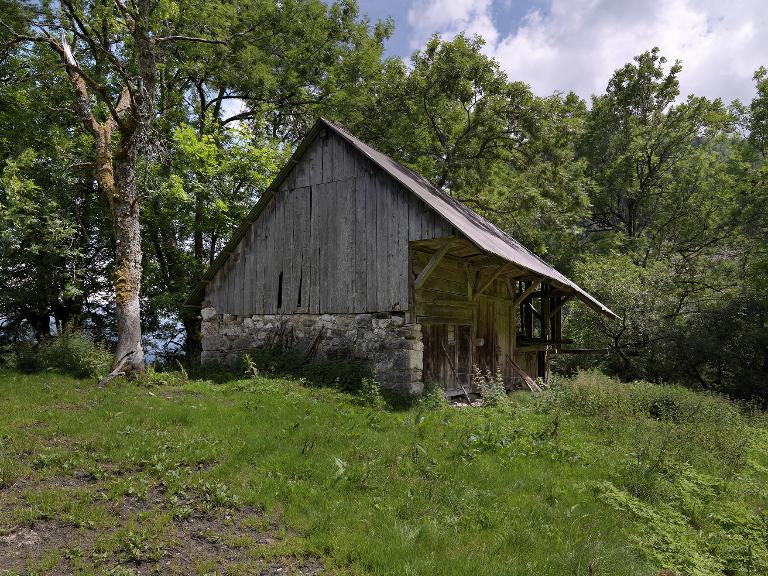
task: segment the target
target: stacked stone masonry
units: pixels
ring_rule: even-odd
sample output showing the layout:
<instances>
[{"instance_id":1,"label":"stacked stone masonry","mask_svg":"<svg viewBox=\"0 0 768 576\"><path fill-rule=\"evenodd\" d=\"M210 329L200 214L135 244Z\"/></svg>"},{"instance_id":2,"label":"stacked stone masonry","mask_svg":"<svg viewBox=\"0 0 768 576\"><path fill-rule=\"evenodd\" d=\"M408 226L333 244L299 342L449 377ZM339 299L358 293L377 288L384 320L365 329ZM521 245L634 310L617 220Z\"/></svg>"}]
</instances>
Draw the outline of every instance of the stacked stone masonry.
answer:
<instances>
[{"instance_id":1,"label":"stacked stone masonry","mask_svg":"<svg viewBox=\"0 0 768 576\"><path fill-rule=\"evenodd\" d=\"M404 314L304 314L237 316L229 314L219 314L210 306L202 309L202 349L201 362L205 365L220 365L230 368L236 368L244 355L252 350L281 341L298 350L310 354L319 359L346 357L365 359L369 361L377 380L382 387L414 394L422 393L423 344L420 324L406 324Z\"/></svg>"}]
</instances>

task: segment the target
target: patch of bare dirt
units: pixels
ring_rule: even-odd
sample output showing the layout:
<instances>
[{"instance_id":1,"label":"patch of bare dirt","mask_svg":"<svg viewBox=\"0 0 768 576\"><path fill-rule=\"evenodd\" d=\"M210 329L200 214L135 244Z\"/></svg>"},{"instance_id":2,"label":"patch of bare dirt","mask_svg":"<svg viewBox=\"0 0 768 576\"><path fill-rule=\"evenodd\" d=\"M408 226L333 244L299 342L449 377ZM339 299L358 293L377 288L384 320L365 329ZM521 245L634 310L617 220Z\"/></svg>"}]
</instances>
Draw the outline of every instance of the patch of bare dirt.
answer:
<instances>
[{"instance_id":1,"label":"patch of bare dirt","mask_svg":"<svg viewBox=\"0 0 768 576\"><path fill-rule=\"evenodd\" d=\"M313 576L325 573L322 563L316 559L292 557L266 560L262 558L264 547L278 544L277 527L266 522L260 510L244 506L206 510L198 508L192 496L169 501L161 484L150 488L144 497L126 496L111 502L110 509L115 522L107 531L86 527L77 527L57 517L35 520L3 530L0 524L0 575L42 573L58 576L73 574L78 567L87 567L100 574L133 574L137 576L156 574L185 576L199 573L242 574L265 576L306 575ZM9 491L0 492L0 513L29 504L23 496L25 491L67 487L91 490L96 494L99 487L95 479L87 475L74 474L69 477L48 477L36 480L27 478ZM124 541L128 528L137 527L141 532L145 518L165 515L178 515L163 527L161 534L152 534L151 553L143 555L142 542ZM105 538L113 544L105 550L102 542Z\"/></svg>"}]
</instances>

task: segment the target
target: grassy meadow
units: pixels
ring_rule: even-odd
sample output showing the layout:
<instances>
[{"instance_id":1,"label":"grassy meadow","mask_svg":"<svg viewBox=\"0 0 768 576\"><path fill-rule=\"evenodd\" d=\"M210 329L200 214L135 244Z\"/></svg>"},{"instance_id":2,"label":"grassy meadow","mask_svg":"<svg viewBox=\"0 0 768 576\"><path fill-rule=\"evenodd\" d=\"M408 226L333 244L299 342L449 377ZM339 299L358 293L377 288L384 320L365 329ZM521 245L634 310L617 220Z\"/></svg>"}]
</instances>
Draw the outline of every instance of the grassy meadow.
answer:
<instances>
[{"instance_id":1,"label":"grassy meadow","mask_svg":"<svg viewBox=\"0 0 768 576\"><path fill-rule=\"evenodd\" d=\"M187 379L181 374L154 374L142 382L113 381L106 390L96 389L93 380L79 380L52 372L32 375L0 371L0 574L166 574L631 575L768 575L768 419L764 413L712 396L674 387L617 383L599 374L582 374L536 396L520 393L494 407L450 408L434 393L408 409L383 409L368 397L309 387L299 381L260 377L218 383Z\"/></svg>"}]
</instances>

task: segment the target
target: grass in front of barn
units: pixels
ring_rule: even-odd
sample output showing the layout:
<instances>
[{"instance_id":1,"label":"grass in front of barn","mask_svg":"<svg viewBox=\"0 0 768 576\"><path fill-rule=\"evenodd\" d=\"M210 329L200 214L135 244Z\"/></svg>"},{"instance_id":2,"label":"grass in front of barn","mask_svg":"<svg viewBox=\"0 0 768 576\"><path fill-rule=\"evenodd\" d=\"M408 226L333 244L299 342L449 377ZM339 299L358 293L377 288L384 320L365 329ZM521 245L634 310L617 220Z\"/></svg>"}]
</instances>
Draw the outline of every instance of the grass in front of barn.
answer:
<instances>
[{"instance_id":1,"label":"grass in front of barn","mask_svg":"<svg viewBox=\"0 0 768 576\"><path fill-rule=\"evenodd\" d=\"M217 384L171 376L165 384L156 376L151 386L114 381L107 390L52 372L30 376L6 371L0 375L0 574L478 574L652 575L667 567L689 575L768 574L768 426L764 413L750 413L725 400L677 388L618 384L598 375L584 374L536 397L520 394L501 406L476 409L446 407L434 399L402 412L362 406L359 398L282 379L257 378Z\"/></svg>"}]
</instances>

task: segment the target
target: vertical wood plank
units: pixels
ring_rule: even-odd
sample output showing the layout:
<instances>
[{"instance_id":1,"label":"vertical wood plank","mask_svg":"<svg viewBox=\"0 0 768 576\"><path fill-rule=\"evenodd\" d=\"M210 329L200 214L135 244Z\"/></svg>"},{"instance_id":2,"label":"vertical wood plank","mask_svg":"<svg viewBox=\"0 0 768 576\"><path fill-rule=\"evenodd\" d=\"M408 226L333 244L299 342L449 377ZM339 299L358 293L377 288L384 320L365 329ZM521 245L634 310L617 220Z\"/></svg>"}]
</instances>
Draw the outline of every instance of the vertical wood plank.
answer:
<instances>
[{"instance_id":1,"label":"vertical wood plank","mask_svg":"<svg viewBox=\"0 0 768 576\"><path fill-rule=\"evenodd\" d=\"M389 291L387 275L389 254L389 216L387 208L387 196L386 183L378 170L372 174L372 182L375 188L376 200L376 274L376 305L375 310L381 311L389 309Z\"/></svg>"},{"instance_id":2,"label":"vertical wood plank","mask_svg":"<svg viewBox=\"0 0 768 576\"><path fill-rule=\"evenodd\" d=\"M319 313L319 288L321 279L320 260L320 229L321 225L320 212L320 203L318 199L320 195L321 184L313 184L310 189L311 220L310 263L310 293L309 301L310 313Z\"/></svg>"},{"instance_id":3,"label":"vertical wood plank","mask_svg":"<svg viewBox=\"0 0 768 576\"><path fill-rule=\"evenodd\" d=\"M275 199L270 203L264 213L265 219L264 252L263 273L264 271L263 294L263 314L274 314L274 272L276 267L275 263L274 246L275 222L275 215L277 211L277 194Z\"/></svg>"},{"instance_id":4,"label":"vertical wood plank","mask_svg":"<svg viewBox=\"0 0 768 576\"><path fill-rule=\"evenodd\" d=\"M301 253L301 276L299 284L301 307L297 310L300 312L309 311L309 289L311 281L310 274L310 264L311 226L310 203L310 188L306 187L302 189L301 204L302 208L301 225L302 232Z\"/></svg>"},{"instance_id":5,"label":"vertical wood plank","mask_svg":"<svg viewBox=\"0 0 768 576\"><path fill-rule=\"evenodd\" d=\"M354 180L355 215L354 224L354 250L355 262L353 283L354 299L354 312L358 313L367 311L367 296L366 291L367 285L366 270L367 240L366 199L364 179L358 176Z\"/></svg>"},{"instance_id":6,"label":"vertical wood plank","mask_svg":"<svg viewBox=\"0 0 768 576\"><path fill-rule=\"evenodd\" d=\"M322 182L325 183L332 181L334 176L333 167L333 162L334 156L333 149L336 137L331 132L326 132L326 136L324 138L321 134L320 140L322 143Z\"/></svg>"},{"instance_id":7,"label":"vertical wood plank","mask_svg":"<svg viewBox=\"0 0 768 576\"><path fill-rule=\"evenodd\" d=\"M318 241L318 265L319 275L318 279L319 293L319 313L325 313L329 311L330 295L328 291L330 267L331 263L330 258L333 251L329 245L330 238L329 221L329 198L330 192L328 183L323 183L318 186L318 220L319 224L318 228L319 234Z\"/></svg>"},{"instance_id":8,"label":"vertical wood plank","mask_svg":"<svg viewBox=\"0 0 768 576\"><path fill-rule=\"evenodd\" d=\"M403 310L408 308L407 298L408 236L408 198L400 185L391 179L392 184L391 189L394 202L393 210L396 223L395 256L391 273L393 280L393 294L392 299L394 309Z\"/></svg>"},{"instance_id":9,"label":"vertical wood plank","mask_svg":"<svg viewBox=\"0 0 768 576\"><path fill-rule=\"evenodd\" d=\"M322 182L322 171L323 159L322 155L323 141L322 137L317 136L310 146L308 151L309 155L309 185L318 184Z\"/></svg>"},{"instance_id":10,"label":"vertical wood plank","mask_svg":"<svg viewBox=\"0 0 768 576\"><path fill-rule=\"evenodd\" d=\"M377 310L377 305L378 301L377 294L377 286L378 282L377 273L377 244L378 240L377 233L378 224L377 211L378 202L376 192L376 188L374 180L370 173L366 173L361 177L364 187L364 192L366 200L366 311L373 312Z\"/></svg>"},{"instance_id":11,"label":"vertical wood plank","mask_svg":"<svg viewBox=\"0 0 768 576\"><path fill-rule=\"evenodd\" d=\"M298 162L294 168L295 175L294 188L303 188L310 184L310 158L309 149L307 149L303 155L299 158Z\"/></svg>"},{"instance_id":12,"label":"vertical wood plank","mask_svg":"<svg viewBox=\"0 0 768 576\"><path fill-rule=\"evenodd\" d=\"M388 306L385 310L393 310L398 309L402 306L399 301L398 286L399 277L398 272L398 265L400 257L399 234L399 210L397 194L397 187L393 179L387 177L387 203L389 223L388 240L388 272L387 276L388 284Z\"/></svg>"},{"instance_id":13,"label":"vertical wood plank","mask_svg":"<svg viewBox=\"0 0 768 576\"><path fill-rule=\"evenodd\" d=\"M322 223L321 267L320 304L320 313L328 313L333 312L334 304L334 287L335 258L337 251L333 218L334 214L332 209L335 203L335 183L327 182L322 185L321 203ZM324 153L324 179L326 176L326 157ZM330 141L326 141L326 146L330 145Z\"/></svg>"},{"instance_id":14,"label":"vertical wood plank","mask_svg":"<svg viewBox=\"0 0 768 576\"><path fill-rule=\"evenodd\" d=\"M284 240L280 250L282 258L283 278L282 288L283 288L281 313L289 314L294 312L295 305L294 290L294 267L297 257L295 243L296 230L294 225L297 209L295 200L297 192L294 188L285 194L285 204L283 214L283 220Z\"/></svg>"},{"instance_id":15,"label":"vertical wood plank","mask_svg":"<svg viewBox=\"0 0 768 576\"><path fill-rule=\"evenodd\" d=\"M409 232L408 237L410 241L421 240L421 223L422 209L420 200L413 194L407 194L408 202L408 209L409 213L408 217L409 221Z\"/></svg>"},{"instance_id":16,"label":"vertical wood plank","mask_svg":"<svg viewBox=\"0 0 768 576\"><path fill-rule=\"evenodd\" d=\"M354 247L355 241L355 217L356 213L355 190L355 178L346 178L338 183L339 202L336 209L339 214L338 221L340 225L339 231L340 249L338 253L338 282L335 288L337 295L337 309L341 312L348 313L354 311L354 299L355 253Z\"/></svg>"}]
</instances>

